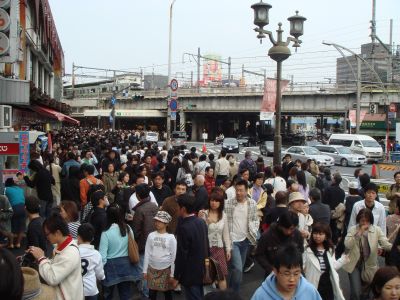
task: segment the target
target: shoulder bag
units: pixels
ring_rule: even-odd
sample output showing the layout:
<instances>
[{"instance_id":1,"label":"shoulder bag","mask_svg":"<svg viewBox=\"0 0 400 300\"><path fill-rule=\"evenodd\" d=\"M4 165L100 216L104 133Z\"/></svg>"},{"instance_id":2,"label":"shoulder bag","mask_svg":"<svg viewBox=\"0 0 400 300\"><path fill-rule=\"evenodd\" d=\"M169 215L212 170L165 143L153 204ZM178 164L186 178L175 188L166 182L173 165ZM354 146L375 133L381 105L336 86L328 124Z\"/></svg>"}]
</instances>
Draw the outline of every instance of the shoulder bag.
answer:
<instances>
[{"instance_id":1,"label":"shoulder bag","mask_svg":"<svg viewBox=\"0 0 400 300\"><path fill-rule=\"evenodd\" d=\"M132 232L131 228L127 225L128 231L127 229L128 239L128 253L129 259L132 264L136 264L140 261L139 254L138 246L131 233L133 233Z\"/></svg>"},{"instance_id":2,"label":"shoulder bag","mask_svg":"<svg viewBox=\"0 0 400 300\"><path fill-rule=\"evenodd\" d=\"M210 258L208 254L209 244L208 246L206 235L204 237L205 253L204 268L203 281L203 285L210 285L214 283L217 279L217 266L218 262L216 261L211 257Z\"/></svg>"}]
</instances>

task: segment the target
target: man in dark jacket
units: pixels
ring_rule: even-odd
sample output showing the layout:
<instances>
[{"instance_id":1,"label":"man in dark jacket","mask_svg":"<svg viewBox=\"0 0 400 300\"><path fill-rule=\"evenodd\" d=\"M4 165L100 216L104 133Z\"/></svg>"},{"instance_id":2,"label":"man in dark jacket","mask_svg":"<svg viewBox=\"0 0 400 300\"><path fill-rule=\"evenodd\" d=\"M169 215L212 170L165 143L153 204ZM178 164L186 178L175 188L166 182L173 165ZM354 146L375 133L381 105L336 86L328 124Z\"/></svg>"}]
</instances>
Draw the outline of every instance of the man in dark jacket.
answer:
<instances>
[{"instance_id":1,"label":"man in dark jacket","mask_svg":"<svg viewBox=\"0 0 400 300\"><path fill-rule=\"evenodd\" d=\"M180 216L176 233L177 241L177 251L175 263L174 280L173 285L176 286L179 282L183 286L186 299L200 300L203 299L204 293L203 287L204 265L205 258L208 256L208 247L209 243L208 238L208 228L203 219L196 217L194 213L195 201L194 197L187 194L183 194L178 197L178 204L180 208Z\"/></svg>"},{"instance_id":2,"label":"man in dark jacket","mask_svg":"<svg viewBox=\"0 0 400 300\"><path fill-rule=\"evenodd\" d=\"M140 259L139 264L140 272L143 273L144 256L145 248L146 243L148 235L155 230L154 222L154 218L158 210L158 205L151 201L150 196L150 188L147 184L143 183L135 186L136 195L139 201L137 205L131 209L134 213L133 224L135 235L135 239L138 244ZM149 294L149 291L147 287L146 280L142 279L142 295L148 298Z\"/></svg>"},{"instance_id":3,"label":"man in dark jacket","mask_svg":"<svg viewBox=\"0 0 400 300\"><path fill-rule=\"evenodd\" d=\"M53 198L51 186L55 184L55 181L53 177L50 173L40 162L36 160L32 160L28 166L30 170L34 172L33 178L28 176L24 176L24 179L27 185L28 186L36 189L38 197L40 201L40 216L45 218L49 217L53 203Z\"/></svg>"},{"instance_id":4,"label":"man in dark jacket","mask_svg":"<svg viewBox=\"0 0 400 300\"><path fill-rule=\"evenodd\" d=\"M197 175L194 180L194 184L192 190L195 197L195 209L194 207L196 214L199 211L208 207L208 194L207 190L204 185L205 179L203 175Z\"/></svg>"},{"instance_id":5,"label":"man in dark jacket","mask_svg":"<svg viewBox=\"0 0 400 300\"><path fill-rule=\"evenodd\" d=\"M94 209L92 213L89 217L89 221L93 226L95 230L93 244L96 249L99 249L100 239L102 233L106 227L107 223L107 217L105 208L110 204L105 193L101 190L94 192L91 197L91 202Z\"/></svg>"},{"instance_id":6,"label":"man in dark jacket","mask_svg":"<svg viewBox=\"0 0 400 300\"><path fill-rule=\"evenodd\" d=\"M272 224L266 232L262 234L258 244L255 257L259 264L265 269L265 278L272 272L276 254L278 249L292 243L296 244L299 251L304 252L304 241L299 230L297 228L299 221L297 214L288 210L282 214L277 222Z\"/></svg>"},{"instance_id":7,"label":"man in dark jacket","mask_svg":"<svg viewBox=\"0 0 400 300\"><path fill-rule=\"evenodd\" d=\"M341 174L337 173L333 175L333 176L331 185L325 189L322 203L329 205L331 211L335 209L340 203L344 203L345 197L345 193L343 189L339 186L342 180ZM330 225L332 232L332 241L336 244L338 240L339 234L339 230L337 229L336 220L332 219L330 221Z\"/></svg>"},{"instance_id":8,"label":"man in dark jacket","mask_svg":"<svg viewBox=\"0 0 400 300\"><path fill-rule=\"evenodd\" d=\"M283 173L283 178L286 180L288 180L289 172L292 167L296 165L294 163L291 159L291 155L286 153L283 159L282 167Z\"/></svg>"},{"instance_id":9,"label":"man in dark jacket","mask_svg":"<svg viewBox=\"0 0 400 300\"><path fill-rule=\"evenodd\" d=\"M164 175L162 172L158 172L153 175L153 185L151 189L151 191L156 199L157 202L159 206L162 206L163 201L168 197L173 195L172 191L169 186L165 185L164 182Z\"/></svg>"},{"instance_id":10,"label":"man in dark jacket","mask_svg":"<svg viewBox=\"0 0 400 300\"><path fill-rule=\"evenodd\" d=\"M321 203L321 193L319 189L317 188L312 188L309 193L309 197L311 201L311 203L309 207L309 213L313 219L314 223L320 222L326 224L330 225L330 219L331 213L329 205Z\"/></svg>"}]
</instances>

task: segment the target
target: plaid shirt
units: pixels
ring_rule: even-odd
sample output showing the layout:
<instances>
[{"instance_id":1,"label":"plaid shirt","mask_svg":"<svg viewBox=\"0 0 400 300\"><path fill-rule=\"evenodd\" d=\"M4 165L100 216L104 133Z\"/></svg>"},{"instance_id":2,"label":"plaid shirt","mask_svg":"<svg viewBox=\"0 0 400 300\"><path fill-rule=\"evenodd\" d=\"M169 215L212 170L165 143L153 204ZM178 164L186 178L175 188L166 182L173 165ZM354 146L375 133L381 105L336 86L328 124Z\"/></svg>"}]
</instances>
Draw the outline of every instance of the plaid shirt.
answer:
<instances>
[{"instance_id":1,"label":"plaid shirt","mask_svg":"<svg viewBox=\"0 0 400 300\"><path fill-rule=\"evenodd\" d=\"M259 219L257 215L257 209L255 201L248 197L247 199L248 209L248 216L247 214L248 222L248 233L247 237L252 245L256 245L256 240L257 232L259 228ZM238 203L235 196L233 198L226 200L224 210L227 216L228 226L230 234L232 237L233 229L233 218L234 210Z\"/></svg>"}]
</instances>

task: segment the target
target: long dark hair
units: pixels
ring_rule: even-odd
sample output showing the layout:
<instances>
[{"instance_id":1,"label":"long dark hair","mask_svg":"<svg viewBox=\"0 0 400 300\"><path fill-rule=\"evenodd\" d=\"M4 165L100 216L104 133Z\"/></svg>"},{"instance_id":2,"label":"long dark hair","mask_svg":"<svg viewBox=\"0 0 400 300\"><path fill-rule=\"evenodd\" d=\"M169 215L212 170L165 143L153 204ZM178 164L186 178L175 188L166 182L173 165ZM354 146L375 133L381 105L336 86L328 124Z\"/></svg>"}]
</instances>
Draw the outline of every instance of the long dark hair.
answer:
<instances>
[{"instance_id":1,"label":"long dark hair","mask_svg":"<svg viewBox=\"0 0 400 300\"><path fill-rule=\"evenodd\" d=\"M124 221L123 215L120 208L118 204L112 204L107 210L106 215L107 213L107 224L104 231L106 231L110 229L111 225L115 223L116 224L118 225L120 230L121 236L125 236L127 232L127 226L125 222Z\"/></svg>"},{"instance_id":2,"label":"long dark hair","mask_svg":"<svg viewBox=\"0 0 400 300\"><path fill-rule=\"evenodd\" d=\"M221 188L217 187L214 187L209 197L209 202L213 199L220 203L220 205L217 210L218 212L218 221L222 219L223 215L224 205L224 192ZM210 203L209 204L210 206Z\"/></svg>"},{"instance_id":3,"label":"long dark hair","mask_svg":"<svg viewBox=\"0 0 400 300\"><path fill-rule=\"evenodd\" d=\"M181 168L184 170L185 174L187 174L191 173L191 171L188 159L184 158L183 157L182 162Z\"/></svg>"},{"instance_id":4,"label":"long dark hair","mask_svg":"<svg viewBox=\"0 0 400 300\"><path fill-rule=\"evenodd\" d=\"M315 253L317 252L317 245L314 240L312 236L315 233L324 233L325 235L325 239L323 243L323 245L326 251L332 250L334 249L334 245L332 241L332 235L331 230L328 224L318 222L313 225L312 230L311 237L309 241L309 246L311 250Z\"/></svg>"},{"instance_id":5,"label":"long dark hair","mask_svg":"<svg viewBox=\"0 0 400 300\"><path fill-rule=\"evenodd\" d=\"M299 184L303 186L304 190L306 190L307 186L306 179L304 171L301 171L301 170L296 173L296 176L298 183Z\"/></svg>"}]
</instances>

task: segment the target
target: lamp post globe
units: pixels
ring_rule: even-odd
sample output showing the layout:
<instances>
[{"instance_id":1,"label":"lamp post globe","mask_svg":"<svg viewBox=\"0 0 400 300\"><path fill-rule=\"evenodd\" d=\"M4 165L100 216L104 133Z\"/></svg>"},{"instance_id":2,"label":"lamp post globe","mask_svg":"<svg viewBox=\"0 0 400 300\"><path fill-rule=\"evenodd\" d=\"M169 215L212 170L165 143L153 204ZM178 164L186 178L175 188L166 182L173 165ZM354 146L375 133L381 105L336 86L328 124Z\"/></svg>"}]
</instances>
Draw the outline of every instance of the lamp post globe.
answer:
<instances>
[{"instance_id":1,"label":"lamp post globe","mask_svg":"<svg viewBox=\"0 0 400 300\"><path fill-rule=\"evenodd\" d=\"M296 15L293 16L288 18L287 20L290 21L290 35L291 35L297 39L304 34L304 21L308 20L304 17L298 14L299 12L300 11L296 11Z\"/></svg>"}]
</instances>

